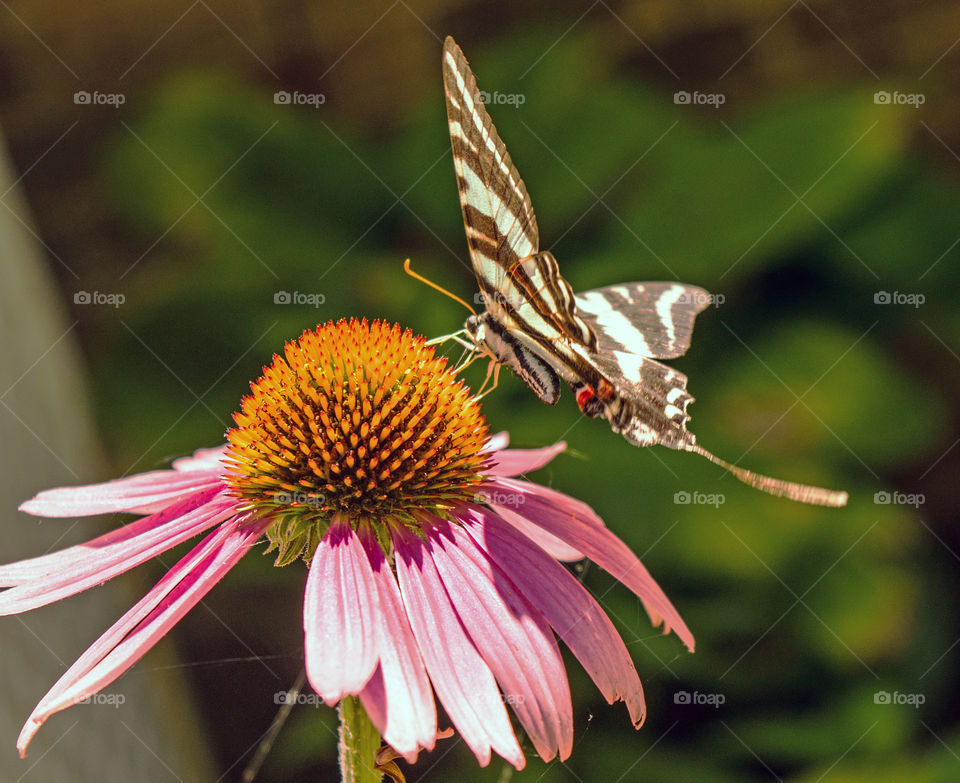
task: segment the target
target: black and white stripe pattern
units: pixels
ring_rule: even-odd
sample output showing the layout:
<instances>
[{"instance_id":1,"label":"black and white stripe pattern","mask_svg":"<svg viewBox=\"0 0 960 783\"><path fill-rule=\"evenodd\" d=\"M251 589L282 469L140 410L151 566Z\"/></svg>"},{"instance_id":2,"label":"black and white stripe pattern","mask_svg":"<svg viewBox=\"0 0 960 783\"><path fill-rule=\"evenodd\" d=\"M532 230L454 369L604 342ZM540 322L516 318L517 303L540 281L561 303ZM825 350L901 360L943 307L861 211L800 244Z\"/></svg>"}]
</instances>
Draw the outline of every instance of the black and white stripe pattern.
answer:
<instances>
[{"instance_id":1,"label":"black and white stripe pattern","mask_svg":"<svg viewBox=\"0 0 960 783\"><path fill-rule=\"evenodd\" d=\"M706 307L711 297L703 288L676 283L656 283L644 282L621 284L579 293L575 297L578 313L598 336L603 347L610 350L626 351L657 359L671 359L682 355L689 349L695 316Z\"/></svg>"},{"instance_id":2,"label":"black and white stripe pattern","mask_svg":"<svg viewBox=\"0 0 960 783\"><path fill-rule=\"evenodd\" d=\"M679 357L689 348L695 316L711 301L705 290L678 283L627 283L574 294L551 253L539 250L539 233L529 194L486 110L469 64L457 44L448 36L443 48L443 72L448 120L459 194L471 259L487 309L464 325L474 347L511 368L545 402L555 405L560 393L560 379L572 386L580 409L589 417L605 416L613 429L636 446L659 445L696 452L731 471L738 479L765 491L811 504L844 505L847 494L766 478L725 462L700 447L687 428L687 408L694 398L686 391L687 376L656 361Z\"/></svg>"}]
</instances>

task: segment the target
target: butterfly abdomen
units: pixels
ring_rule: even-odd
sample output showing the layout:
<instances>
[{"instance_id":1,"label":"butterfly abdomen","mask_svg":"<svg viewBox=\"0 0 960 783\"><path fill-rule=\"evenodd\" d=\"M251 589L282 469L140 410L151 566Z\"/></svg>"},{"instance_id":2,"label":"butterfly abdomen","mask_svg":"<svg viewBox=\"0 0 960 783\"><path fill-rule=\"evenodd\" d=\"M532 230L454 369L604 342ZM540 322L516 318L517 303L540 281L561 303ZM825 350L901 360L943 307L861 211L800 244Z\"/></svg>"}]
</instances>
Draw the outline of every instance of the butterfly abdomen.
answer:
<instances>
[{"instance_id":1,"label":"butterfly abdomen","mask_svg":"<svg viewBox=\"0 0 960 783\"><path fill-rule=\"evenodd\" d=\"M555 370L539 355L526 347L508 330L503 327L487 313L483 313L479 316L468 319L467 328L475 342L482 342L496 360L506 365L519 377L529 385L543 402L553 405L557 403L561 389L561 380Z\"/></svg>"}]
</instances>

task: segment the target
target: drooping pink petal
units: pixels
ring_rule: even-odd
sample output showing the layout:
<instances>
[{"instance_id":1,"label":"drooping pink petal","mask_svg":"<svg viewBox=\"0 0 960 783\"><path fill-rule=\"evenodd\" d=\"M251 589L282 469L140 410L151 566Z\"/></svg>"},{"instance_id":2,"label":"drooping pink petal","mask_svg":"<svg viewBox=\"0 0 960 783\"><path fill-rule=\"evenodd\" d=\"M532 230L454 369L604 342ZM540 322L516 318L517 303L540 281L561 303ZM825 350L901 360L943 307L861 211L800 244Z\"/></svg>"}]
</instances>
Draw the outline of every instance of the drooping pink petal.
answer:
<instances>
[{"instance_id":1,"label":"drooping pink petal","mask_svg":"<svg viewBox=\"0 0 960 783\"><path fill-rule=\"evenodd\" d=\"M381 639L379 667L360 695L365 709L386 743L412 763L416 762L420 746L433 750L437 734L437 714L429 679L405 611L395 577L369 525L362 525L358 533L370 562L381 608L384 625Z\"/></svg>"},{"instance_id":2,"label":"drooping pink petal","mask_svg":"<svg viewBox=\"0 0 960 783\"><path fill-rule=\"evenodd\" d=\"M492 673L465 632L433 562L430 542L421 540L396 524L391 529L395 551L395 562L400 590L405 609L435 691L451 720L482 766L489 764L492 749L519 769L524 768L525 760L518 744Z\"/></svg>"},{"instance_id":3,"label":"drooping pink petal","mask_svg":"<svg viewBox=\"0 0 960 783\"><path fill-rule=\"evenodd\" d=\"M509 487L505 486L490 492L490 497L494 502L487 503L501 516L534 541L549 554L556 559L566 561L582 560L585 555L569 543L540 527L527 521L522 515L520 506L524 503L528 492L509 491ZM604 522L591 507L579 500L541 485L527 484L529 489L549 501L555 501L587 523L604 527ZM494 479L491 483L495 485L499 479Z\"/></svg>"},{"instance_id":4,"label":"drooping pink petal","mask_svg":"<svg viewBox=\"0 0 960 783\"><path fill-rule=\"evenodd\" d=\"M335 514L327 533L318 547L311 563L305 591L304 615L306 670L311 686L331 706L346 695L360 693L376 669L380 651L381 628L384 622L370 563L359 539L345 515Z\"/></svg>"},{"instance_id":5,"label":"drooping pink petal","mask_svg":"<svg viewBox=\"0 0 960 783\"><path fill-rule=\"evenodd\" d=\"M97 549L90 549L68 561L61 561L58 569L0 593L0 615L15 614L39 607L75 594L106 581L139 565L237 514L233 498L221 496L192 509L196 502L193 497L181 504L177 504L158 514L153 526L135 537L115 542Z\"/></svg>"},{"instance_id":6,"label":"drooping pink petal","mask_svg":"<svg viewBox=\"0 0 960 783\"><path fill-rule=\"evenodd\" d=\"M566 443L561 441L551 446L537 449L505 449L494 452L492 465L485 471L492 475L508 477L530 472L544 466L566 449Z\"/></svg>"},{"instance_id":7,"label":"drooping pink petal","mask_svg":"<svg viewBox=\"0 0 960 783\"><path fill-rule=\"evenodd\" d=\"M454 528L455 536L470 534L488 556L507 573L522 595L537 608L579 661L609 703L621 700L625 701L634 725L639 727L645 718L645 706L641 682L625 645L612 623L591 595L570 572L496 515L480 507L468 507L457 514L464 522L463 529Z\"/></svg>"},{"instance_id":8,"label":"drooping pink petal","mask_svg":"<svg viewBox=\"0 0 960 783\"><path fill-rule=\"evenodd\" d=\"M574 515L584 523L600 527L606 527L605 522L587 503L559 491L543 485L518 479L512 479L508 477L493 477L488 484L497 487L493 494L504 493L509 494L519 492L526 496L532 494L547 502L562 508L567 512ZM522 502L514 501L515 511L522 511L521 507L526 501L526 497ZM491 491L488 487L481 491Z\"/></svg>"},{"instance_id":9,"label":"drooping pink petal","mask_svg":"<svg viewBox=\"0 0 960 783\"><path fill-rule=\"evenodd\" d=\"M92 485L57 488L43 491L19 506L21 511L37 516L52 517L75 517L118 512L141 513L154 513L196 492L220 485L219 473L216 469L206 470L180 471L168 470L154 471Z\"/></svg>"},{"instance_id":10,"label":"drooping pink petal","mask_svg":"<svg viewBox=\"0 0 960 783\"><path fill-rule=\"evenodd\" d=\"M514 479L500 478L491 483L490 487L528 493L526 501L517 511L528 520L566 541L625 585L640 598L654 626L664 623L664 633L674 630L690 651L694 650L693 636L675 608L637 557L617 536L588 517L582 516L584 504L555 491Z\"/></svg>"},{"instance_id":11,"label":"drooping pink petal","mask_svg":"<svg viewBox=\"0 0 960 783\"><path fill-rule=\"evenodd\" d=\"M110 531L87 542L44 555L0 566L0 587L15 586L73 566L92 553L107 551L108 547L130 541L164 523L203 505L210 501L222 490L220 486L202 490L162 512L144 517Z\"/></svg>"},{"instance_id":12,"label":"drooping pink petal","mask_svg":"<svg viewBox=\"0 0 960 783\"><path fill-rule=\"evenodd\" d=\"M240 517L224 524L206 538L166 574L155 587L104 634L78 659L41 700L22 729L17 745L21 757L25 756L28 744L39 728L51 715L79 702L115 681L138 660L188 612L193 608L262 535L266 524L245 524L246 518Z\"/></svg>"},{"instance_id":13,"label":"drooping pink petal","mask_svg":"<svg viewBox=\"0 0 960 783\"><path fill-rule=\"evenodd\" d=\"M481 655L489 666L502 690L506 701L520 721L541 757L547 762L559 753L561 759L568 757L572 747L573 733L572 703L566 674L558 647L548 624L540 614L522 598L513 582L480 551L472 538L445 522L428 530L433 560L460 619Z\"/></svg>"},{"instance_id":14,"label":"drooping pink petal","mask_svg":"<svg viewBox=\"0 0 960 783\"><path fill-rule=\"evenodd\" d=\"M553 558L557 560L573 562L583 559L584 555L566 542L527 520L527 519L509 508L495 503L488 503L491 509L495 511L501 518L507 521Z\"/></svg>"},{"instance_id":15,"label":"drooping pink petal","mask_svg":"<svg viewBox=\"0 0 960 783\"><path fill-rule=\"evenodd\" d=\"M171 464L171 468L178 471L215 470L223 470L222 461L228 447L226 443L217 447L197 449L190 457L184 457L173 460Z\"/></svg>"}]
</instances>

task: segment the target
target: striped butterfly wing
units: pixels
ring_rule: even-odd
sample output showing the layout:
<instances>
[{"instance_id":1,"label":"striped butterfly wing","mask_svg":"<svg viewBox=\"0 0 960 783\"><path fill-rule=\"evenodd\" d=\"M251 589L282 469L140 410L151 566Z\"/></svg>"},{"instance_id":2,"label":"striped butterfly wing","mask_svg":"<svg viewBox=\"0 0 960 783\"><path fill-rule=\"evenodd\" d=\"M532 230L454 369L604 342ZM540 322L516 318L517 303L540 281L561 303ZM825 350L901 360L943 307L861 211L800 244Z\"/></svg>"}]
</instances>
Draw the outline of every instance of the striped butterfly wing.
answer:
<instances>
[{"instance_id":1,"label":"striped butterfly wing","mask_svg":"<svg viewBox=\"0 0 960 783\"><path fill-rule=\"evenodd\" d=\"M598 337L601 348L606 351L625 352L658 359L672 359L683 355L690 346L695 316L710 302L710 295L703 288L677 283L656 283L645 282L621 284L579 293L575 297L578 313Z\"/></svg>"},{"instance_id":2,"label":"striped butterfly wing","mask_svg":"<svg viewBox=\"0 0 960 783\"><path fill-rule=\"evenodd\" d=\"M443 74L449 130L461 204L472 263L489 315L507 329L534 340L545 348L565 340L594 342L589 329L577 316L575 300L570 285L562 278L553 255L539 252L539 233L529 194L485 107L474 76L462 51L451 37L446 37L443 51Z\"/></svg>"},{"instance_id":3,"label":"striped butterfly wing","mask_svg":"<svg viewBox=\"0 0 960 783\"><path fill-rule=\"evenodd\" d=\"M662 445L672 448L681 448L694 441L694 436L685 429L690 418L686 408L694 399L686 390L687 379L685 375L654 360L675 358L684 354L690 345L695 316L709 303L709 294L701 288L677 283L626 283L576 294L578 312L597 337L597 344L590 358L598 371L616 386L618 397L603 410L613 428L636 446Z\"/></svg>"}]
</instances>

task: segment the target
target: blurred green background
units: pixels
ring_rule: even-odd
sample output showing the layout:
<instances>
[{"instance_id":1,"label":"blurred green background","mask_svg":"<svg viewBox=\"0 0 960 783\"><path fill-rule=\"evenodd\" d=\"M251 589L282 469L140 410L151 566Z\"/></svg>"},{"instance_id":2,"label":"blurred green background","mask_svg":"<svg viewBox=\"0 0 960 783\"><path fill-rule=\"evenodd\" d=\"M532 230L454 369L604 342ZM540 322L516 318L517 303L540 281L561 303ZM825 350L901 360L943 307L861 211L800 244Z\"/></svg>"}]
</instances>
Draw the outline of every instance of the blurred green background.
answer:
<instances>
[{"instance_id":1,"label":"blurred green background","mask_svg":"<svg viewBox=\"0 0 960 783\"><path fill-rule=\"evenodd\" d=\"M622 706L608 707L572 659L577 746L567 763L531 759L517 781L954 781L960 767L957 599L960 313L960 121L955 94L960 75L960 10L948 3L870 5L865 3L595 3L333 2L230 5L109 1L80 11L42 2L0 8L0 118L87 362L99 424L116 475L155 468L195 448L220 443L240 398L275 350L317 323L347 315L390 319L431 337L456 330L466 316L462 308L402 274L402 261L472 302L474 293L447 137L440 69L441 38L454 34L486 91L523 98L488 107L533 198L543 241L577 290L631 280L679 280L705 287L719 297L698 319L692 349L674 364L690 377L692 430L717 455L771 475L850 491L850 507L839 511L804 507L754 492L694 455L632 448L602 422L582 420L570 393L549 409L508 373L484 403L490 425L525 447L566 439L571 449L536 478L589 502L644 560L698 637L695 656L651 629L636 599L594 567L583 576L627 639L648 695L649 720L635 733ZM276 711L273 695L291 684L301 665L302 568L272 569L270 559L250 556L206 600L216 615L196 611L174 632L218 766L233 781ZM335 714L301 705L281 734L258 780L309 781L335 779ZM463 745L449 739L407 772L409 781L501 781L502 763L481 770ZM77 291L124 294L120 307L75 304ZM122 106L74 104L75 91L124 95ZM276 91L318 96L312 105L275 104ZM282 291L315 296L318 306L274 303ZM164 570L155 563L132 577L144 588Z\"/></svg>"}]
</instances>

